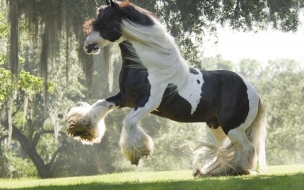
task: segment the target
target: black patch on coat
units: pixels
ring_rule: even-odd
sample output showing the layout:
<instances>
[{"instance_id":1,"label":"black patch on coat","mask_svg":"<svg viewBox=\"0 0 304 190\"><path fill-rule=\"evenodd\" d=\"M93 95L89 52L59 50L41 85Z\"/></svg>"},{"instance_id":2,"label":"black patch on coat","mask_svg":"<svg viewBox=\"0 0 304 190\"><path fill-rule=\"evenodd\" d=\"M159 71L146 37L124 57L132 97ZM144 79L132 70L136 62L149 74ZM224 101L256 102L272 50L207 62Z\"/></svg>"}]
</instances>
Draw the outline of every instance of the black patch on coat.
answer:
<instances>
[{"instance_id":1,"label":"black patch on coat","mask_svg":"<svg viewBox=\"0 0 304 190\"><path fill-rule=\"evenodd\" d=\"M131 57L139 60L138 56L133 54L134 48L128 41L125 41L118 46L120 46L123 62L121 71L119 77L119 85L120 91L122 95L121 99L123 104L128 107L135 108L136 111L140 107L144 107L149 99L150 95L151 86L148 79L148 72L146 68L140 63L136 62L129 58Z\"/></svg>"},{"instance_id":2,"label":"black patch on coat","mask_svg":"<svg viewBox=\"0 0 304 190\"><path fill-rule=\"evenodd\" d=\"M242 78L237 74L230 71L221 70L217 71L202 71L203 76L205 82L203 86L209 86L210 95L209 96L210 108L209 115L207 121L208 126L217 129L220 125L226 134L232 129L239 127L243 123L244 123L248 115L249 111L249 102L247 92L247 87Z\"/></svg>"},{"instance_id":3,"label":"black patch on coat","mask_svg":"<svg viewBox=\"0 0 304 190\"><path fill-rule=\"evenodd\" d=\"M107 101L114 104L115 106L120 107L124 107L121 103L121 99L122 95L120 91L119 93L118 93L114 96L112 96L108 98L104 99ZM109 108L111 109L111 105Z\"/></svg>"}]
</instances>

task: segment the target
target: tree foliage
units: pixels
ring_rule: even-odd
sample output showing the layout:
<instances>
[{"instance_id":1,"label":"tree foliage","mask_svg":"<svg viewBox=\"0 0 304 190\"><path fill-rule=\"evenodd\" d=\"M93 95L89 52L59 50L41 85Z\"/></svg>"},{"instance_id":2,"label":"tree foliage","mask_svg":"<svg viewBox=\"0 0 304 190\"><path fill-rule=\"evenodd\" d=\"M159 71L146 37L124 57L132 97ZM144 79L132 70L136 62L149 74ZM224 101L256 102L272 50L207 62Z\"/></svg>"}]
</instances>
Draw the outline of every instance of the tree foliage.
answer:
<instances>
[{"instance_id":1,"label":"tree foliage","mask_svg":"<svg viewBox=\"0 0 304 190\"><path fill-rule=\"evenodd\" d=\"M290 60L276 60L269 62L268 68L266 68L268 72L263 74L264 78L259 85L259 88L262 94L268 113L268 121L269 123L267 144L268 152L268 162L274 164L284 164L303 163L303 154L301 150L301 145L304 143L303 138L304 131L302 127L304 121L300 114L304 111L303 100L303 96L304 86L302 82L304 78L303 77L304 71L297 62ZM265 77L270 74L272 75L269 77Z\"/></svg>"},{"instance_id":2,"label":"tree foliage","mask_svg":"<svg viewBox=\"0 0 304 190\"><path fill-rule=\"evenodd\" d=\"M197 61L201 54L197 49L203 41L206 34L210 33L216 35L217 28L228 25L232 30L251 31L256 31L268 29L273 29L285 31L296 31L300 23L299 18L300 11L304 5L303 0L220 0L193 0L189 1L179 0L156 0L146 1L134 0L134 2L140 6L147 8L156 14L166 25L172 35L177 38L181 48L184 53L186 59L190 61L193 65L199 66L199 62Z\"/></svg>"}]
</instances>

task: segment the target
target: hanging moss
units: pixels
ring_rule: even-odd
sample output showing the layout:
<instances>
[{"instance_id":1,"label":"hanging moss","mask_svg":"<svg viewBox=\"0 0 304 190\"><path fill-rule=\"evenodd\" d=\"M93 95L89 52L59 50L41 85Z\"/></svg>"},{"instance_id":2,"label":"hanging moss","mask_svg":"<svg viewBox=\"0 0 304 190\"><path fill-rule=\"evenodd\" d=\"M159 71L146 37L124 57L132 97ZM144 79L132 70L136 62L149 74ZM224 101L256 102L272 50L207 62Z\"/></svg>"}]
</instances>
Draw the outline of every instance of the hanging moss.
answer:
<instances>
[{"instance_id":1,"label":"hanging moss","mask_svg":"<svg viewBox=\"0 0 304 190\"><path fill-rule=\"evenodd\" d=\"M12 74L12 76L17 78L18 76L18 38L19 40L18 31L18 16L19 18L18 9L18 1L9 1L9 14L10 30L10 34L9 39L10 43L9 50L9 54L10 70Z\"/></svg>"}]
</instances>

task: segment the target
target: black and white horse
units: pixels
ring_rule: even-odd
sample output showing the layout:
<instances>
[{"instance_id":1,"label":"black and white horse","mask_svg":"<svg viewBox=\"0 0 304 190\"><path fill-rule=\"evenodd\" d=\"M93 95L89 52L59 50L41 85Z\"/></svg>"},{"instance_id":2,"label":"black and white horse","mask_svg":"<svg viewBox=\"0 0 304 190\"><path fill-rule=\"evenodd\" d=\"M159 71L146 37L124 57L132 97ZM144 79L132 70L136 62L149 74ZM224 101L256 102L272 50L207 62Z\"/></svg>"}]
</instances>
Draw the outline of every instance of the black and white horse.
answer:
<instances>
[{"instance_id":1,"label":"black and white horse","mask_svg":"<svg viewBox=\"0 0 304 190\"><path fill-rule=\"evenodd\" d=\"M206 175L237 175L255 173L266 169L265 147L266 129L267 124L260 97L251 84L242 76L232 72L223 70L213 71L208 71L192 68L186 63L173 39L167 32L163 25L149 12L127 1L115 2L107 0L107 6L101 6L98 10L98 17L85 23L86 28L90 30L84 44L85 51L89 54L96 54L102 48L114 42L119 43L123 61L119 81L120 92L116 95L99 101L92 105L85 103L71 109L67 116L68 134L86 144L99 143L105 131L104 118L109 112L118 108L127 107L133 108L124 120L120 141L121 150L124 156L134 165L138 165L141 158L150 156L153 152L154 145L150 136L143 131L137 124L139 120L149 113L180 122L206 122L210 129L216 141L216 145L200 143L199 147L208 147L214 154L214 159L207 164L203 159L201 166L195 170L195 176Z\"/></svg>"}]
</instances>

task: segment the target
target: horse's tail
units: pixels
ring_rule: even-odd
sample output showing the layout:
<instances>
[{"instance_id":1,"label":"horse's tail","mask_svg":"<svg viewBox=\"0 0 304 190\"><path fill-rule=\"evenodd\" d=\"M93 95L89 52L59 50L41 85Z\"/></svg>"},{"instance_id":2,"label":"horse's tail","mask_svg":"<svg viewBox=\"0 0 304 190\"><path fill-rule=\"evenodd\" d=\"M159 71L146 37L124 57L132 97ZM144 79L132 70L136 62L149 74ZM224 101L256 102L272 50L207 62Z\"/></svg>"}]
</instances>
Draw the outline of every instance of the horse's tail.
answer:
<instances>
[{"instance_id":1,"label":"horse's tail","mask_svg":"<svg viewBox=\"0 0 304 190\"><path fill-rule=\"evenodd\" d=\"M246 130L246 135L254 146L256 150L257 160L257 170L260 171L266 171L267 169L266 162L265 139L266 141L267 132L266 130L267 126L266 113L263 107L263 105L261 100L260 98L259 102L257 115L251 126Z\"/></svg>"}]
</instances>

